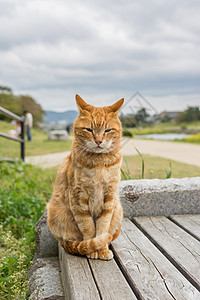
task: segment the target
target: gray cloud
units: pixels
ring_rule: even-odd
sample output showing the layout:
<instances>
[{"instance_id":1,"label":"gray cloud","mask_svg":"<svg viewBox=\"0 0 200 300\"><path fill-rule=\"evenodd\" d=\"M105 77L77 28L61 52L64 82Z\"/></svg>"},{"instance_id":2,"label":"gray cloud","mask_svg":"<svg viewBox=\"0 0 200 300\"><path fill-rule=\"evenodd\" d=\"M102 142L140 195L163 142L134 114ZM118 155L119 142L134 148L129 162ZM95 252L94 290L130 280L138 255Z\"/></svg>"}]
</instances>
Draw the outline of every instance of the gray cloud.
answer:
<instances>
[{"instance_id":1,"label":"gray cloud","mask_svg":"<svg viewBox=\"0 0 200 300\"><path fill-rule=\"evenodd\" d=\"M170 1L135 1L129 0L103 1L67 1L9 0L0 2L0 29L0 78L3 83L12 87L16 91L33 95L46 108L53 107L57 95L57 108L65 108L67 99L69 107L74 105L74 93L81 93L96 103L104 97L104 102L110 101L114 98L124 96L128 98L134 91L139 90L149 98L158 97L164 99L173 97L172 105L175 109L180 107L180 95L195 95L190 98L194 100L194 106L198 102L197 97L200 93L200 63L199 54L200 43L199 39L200 27L199 13L200 9L200 2L193 0L189 2L185 0ZM166 105L163 101L160 106L161 111ZM186 102L182 101L183 109Z\"/></svg>"}]
</instances>

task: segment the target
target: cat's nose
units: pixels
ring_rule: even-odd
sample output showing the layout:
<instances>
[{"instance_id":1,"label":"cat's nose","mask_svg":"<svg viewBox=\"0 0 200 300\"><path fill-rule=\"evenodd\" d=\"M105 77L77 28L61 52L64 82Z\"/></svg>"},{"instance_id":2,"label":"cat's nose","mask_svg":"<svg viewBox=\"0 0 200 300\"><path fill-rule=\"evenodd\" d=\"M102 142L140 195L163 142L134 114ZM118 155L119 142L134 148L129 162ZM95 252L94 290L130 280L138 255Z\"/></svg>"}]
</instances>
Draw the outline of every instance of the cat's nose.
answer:
<instances>
[{"instance_id":1,"label":"cat's nose","mask_svg":"<svg viewBox=\"0 0 200 300\"><path fill-rule=\"evenodd\" d=\"M95 143L99 146L102 142L102 140L95 140Z\"/></svg>"}]
</instances>

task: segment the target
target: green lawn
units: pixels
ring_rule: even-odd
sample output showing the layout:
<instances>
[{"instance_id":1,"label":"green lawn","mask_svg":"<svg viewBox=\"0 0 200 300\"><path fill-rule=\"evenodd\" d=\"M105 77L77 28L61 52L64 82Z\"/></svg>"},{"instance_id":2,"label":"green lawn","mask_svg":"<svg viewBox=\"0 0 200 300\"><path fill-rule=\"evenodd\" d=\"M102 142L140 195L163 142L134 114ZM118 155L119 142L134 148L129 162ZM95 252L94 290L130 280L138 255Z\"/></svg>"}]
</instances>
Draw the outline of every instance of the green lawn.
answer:
<instances>
[{"instance_id":1,"label":"green lawn","mask_svg":"<svg viewBox=\"0 0 200 300\"><path fill-rule=\"evenodd\" d=\"M63 152L69 150L70 150L72 141L70 140L66 142L67 141L49 141L47 135L44 131L36 129L32 129L33 140L30 142L26 142L25 145L25 155L28 156L46 154L50 153ZM3 138L0 137L0 158L16 158L20 157L20 143L16 142ZM13 129L15 129L15 126L11 125L12 124L6 122L0 121L0 132L2 132L6 134L8 134L8 130Z\"/></svg>"},{"instance_id":2,"label":"green lawn","mask_svg":"<svg viewBox=\"0 0 200 300\"><path fill-rule=\"evenodd\" d=\"M172 178L196 177L200 175L200 167L198 167L191 165L171 160L159 157L152 156L148 155L143 155L144 165L144 178L152 179L155 178L164 179L170 174ZM130 156L124 157L122 167L122 180L127 179L142 179L142 160L140 156L136 155L137 156Z\"/></svg>"},{"instance_id":3,"label":"green lawn","mask_svg":"<svg viewBox=\"0 0 200 300\"><path fill-rule=\"evenodd\" d=\"M174 123L158 123L150 125L146 125L142 127L136 128L130 128L129 130L134 134L143 134L162 133L170 133L179 131L190 130L200 131L200 121L194 121L196 122L184 123L180 124Z\"/></svg>"},{"instance_id":4,"label":"green lawn","mask_svg":"<svg viewBox=\"0 0 200 300\"><path fill-rule=\"evenodd\" d=\"M191 165L171 160L159 157L156 157L148 155L143 155L144 165L144 179L152 179L156 178L161 179L165 179L169 174L173 178L196 177L200 177L200 167L198 167ZM122 173L121 180L134 179L142 179L142 158L138 155L134 156L125 156L123 160L121 169ZM45 169L45 170L49 177L52 182L54 182L57 171L59 166L54 167L50 168Z\"/></svg>"}]
</instances>

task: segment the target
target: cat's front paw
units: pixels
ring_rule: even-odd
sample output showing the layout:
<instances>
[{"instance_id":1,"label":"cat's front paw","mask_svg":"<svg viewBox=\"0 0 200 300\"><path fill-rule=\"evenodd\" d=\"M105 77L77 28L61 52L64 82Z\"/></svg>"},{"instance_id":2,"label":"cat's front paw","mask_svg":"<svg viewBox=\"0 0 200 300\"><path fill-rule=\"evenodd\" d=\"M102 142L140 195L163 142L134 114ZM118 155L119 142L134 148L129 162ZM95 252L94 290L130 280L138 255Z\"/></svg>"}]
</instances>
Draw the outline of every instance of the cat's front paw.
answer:
<instances>
[{"instance_id":1,"label":"cat's front paw","mask_svg":"<svg viewBox=\"0 0 200 300\"><path fill-rule=\"evenodd\" d=\"M111 260L113 257L113 253L112 251L108 249L106 249L102 250L104 249L98 251L98 255L99 259L104 260Z\"/></svg>"},{"instance_id":2,"label":"cat's front paw","mask_svg":"<svg viewBox=\"0 0 200 300\"><path fill-rule=\"evenodd\" d=\"M91 253L86 255L88 258L93 259L98 259L99 258L98 251L95 251Z\"/></svg>"}]
</instances>

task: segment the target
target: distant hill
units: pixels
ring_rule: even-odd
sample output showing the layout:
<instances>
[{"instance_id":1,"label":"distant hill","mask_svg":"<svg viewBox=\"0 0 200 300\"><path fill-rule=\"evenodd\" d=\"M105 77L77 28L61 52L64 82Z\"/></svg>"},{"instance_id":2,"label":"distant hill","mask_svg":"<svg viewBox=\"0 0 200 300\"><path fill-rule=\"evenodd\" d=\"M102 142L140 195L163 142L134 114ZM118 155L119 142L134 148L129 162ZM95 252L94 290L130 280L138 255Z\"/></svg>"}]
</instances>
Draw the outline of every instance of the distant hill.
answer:
<instances>
[{"instance_id":1,"label":"distant hill","mask_svg":"<svg viewBox=\"0 0 200 300\"><path fill-rule=\"evenodd\" d=\"M74 110L70 110L68 111L60 112L50 111L46 111L46 113L43 118L45 123L56 124L63 124L68 125L72 123L73 123L76 118L78 114L78 112Z\"/></svg>"}]
</instances>

